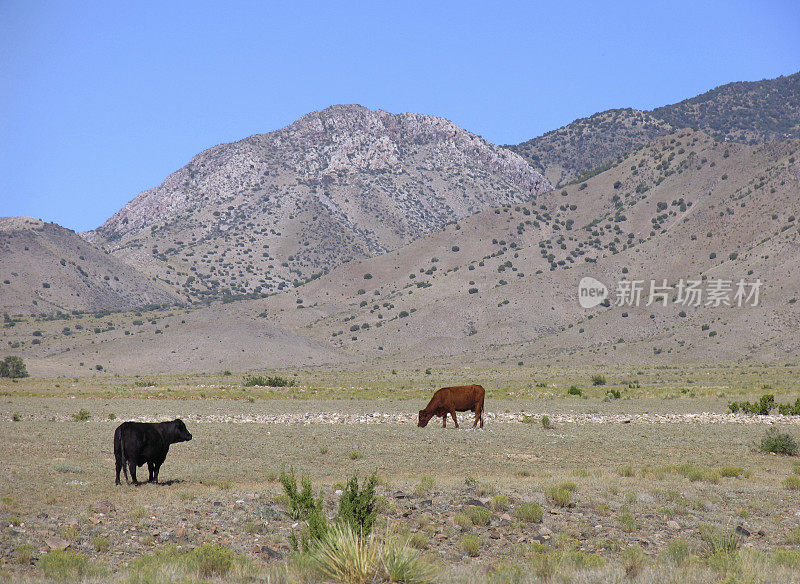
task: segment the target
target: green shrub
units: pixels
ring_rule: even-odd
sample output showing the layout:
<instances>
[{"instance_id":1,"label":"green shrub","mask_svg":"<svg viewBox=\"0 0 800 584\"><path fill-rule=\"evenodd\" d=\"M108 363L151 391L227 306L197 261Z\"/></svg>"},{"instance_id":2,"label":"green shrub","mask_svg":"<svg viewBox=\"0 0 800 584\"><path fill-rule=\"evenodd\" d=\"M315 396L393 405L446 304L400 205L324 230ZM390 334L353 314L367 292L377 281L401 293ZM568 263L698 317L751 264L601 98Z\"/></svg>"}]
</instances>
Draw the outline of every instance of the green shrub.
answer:
<instances>
[{"instance_id":1,"label":"green shrub","mask_svg":"<svg viewBox=\"0 0 800 584\"><path fill-rule=\"evenodd\" d=\"M595 374L590 377L591 381L594 386L601 386L606 384L607 382L606 378L603 375L599 374Z\"/></svg>"},{"instance_id":2,"label":"green shrub","mask_svg":"<svg viewBox=\"0 0 800 584\"><path fill-rule=\"evenodd\" d=\"M99 569L85 554L69 549L63 550L55 550L51 551L40 558L37 563L37 567L41 570L46 577L55 580L67 582L74 582L99 573Z\"/></svg>"},{"instance_id":3,"label":"green shrub","mask_svg":"<svg viewBox=\"0 0 800 584\"><path fill-rule=\"evenodd\" d=\"M418 531L413 533L410 537L408 541L411 546L417 549L423 549L428 546L429 540L428 536L424 532Z\"/></svg>"},{"instance_id":4,"label":"green shrub","mask_svg":"<svg viewBox=\"0 0 800 584\"><path fill-rule=\"evenodd\" d=\"M80 422L89 420L92 417L89 411L83 408L81 408L78 412L73 414L72 417L74 421Z\"/></svg>"},{"instance_id":5,"label":"green shrub","mask_svg":"<svg viewBox=\"0 0 800 584\"><path fill-rule=\"evenodd\" d=\"M110 544L107 538L100 536L95 536L92 541L96 551L101 553L106 551L110 548Z\"/></svg>"},{"instance_id":6,"label":"green shrub","mask_svg":"<svg viewBox=\"0 0 800 584\"><path fill-rule=\"evenodd\" d=\"M14 550L14 557L17 563L24 565L30 565L36 551L36 547L31 544L23 544L18 546Z\"/></svg>"},{"instance_id":7,"label":"green shrub","mask_svg":"<svg viewBox=\"0 0 800 584\"><path fill-rule=\"evenodd\" d=\"M639 525L632 514L628 513L622 513L619 518L620 529L624 532L629 533L639 530Z\"/></svg>"},{"instance_id":8,"label":"green shrub","mask_svg":"<svg viewBox=\"0 0 800 584\"><path fill-rule=\"evenodd\" d=\"M454 523L460 527L464 530L468 530L472 528L473 524L472 520L469 517L466 513L456 513L454 517Z\"/></svg>"},{"instance_id":9,"label":"green shrub","mask_svg":"<svg viewBox=\"0 0 800 584\"><path fill-rule=\"evenodd\" d=\"M490 503L491 507L494 511L500 512L504 512L508 508L509 502L507 495L500 494L493 497Z\"/></svg>"},{"instance_id":10,"label":"green shrub","mask_svg":"<svg viewBox=\"0 0 800 584\"><path fill-rule=\"evenodd\" d=\"M782 483L783 487L789 490L800 491L800 476L794 475L788 475Z\"/></svg>"},{"instance_id":11,"label":"green shrub","mask_svg":"<svg viewBox=\"0 0 800 584\"><path fill-rule=\"evenodd\" d=\"M550 418L546 415L542 415L541 420L542 427L545 429L550 429L553 427Z\"/></svg>"},{"instance_id":12,"label":"green shrub","mask_svg":"<svg viewBox=\"0 0 800 584\"><path fill-rule=\"evenodd\" d=\"M21 357L15 355L11 355L0 361L0 377L15 378L23 378L29 376L24 362Z\"/></svg>"},{"instance_id":13,"label":"green shrub","mask_svg":"<svg viewBox=\"0 0 800 584\"><path fill-rule=\"evenodd\" d=\"M581 389L574 385L573 385L569 387L567 392L569 396L570 395L580 396L583 394L582 393Z\"/></svg>"},{"instance_id":14,"label":"green shrub","mask_svg":"<svg viewBox=\"0 0 800 584\"><path fill-rule=\"evenodd\" d=\"M610 399L620 399L621 397L621 392L618 390L613 388L606 391L606 397Z\"/></svg>"},{"instance_id":15,"label":"green shrub","mask_svg":"<svg viewBox=\"0 0 800 584\"><path fill-rule=\"evenodd\" d=\"M306 520L308 525L302 532L299 540L294 532L290 533L289 540L290 547L295 551L301 547L307 552L313 543L322 539L328 531L327 521L324 512L322 495L315 500L310 479L304 475L301 479L301 489L298 490L296 478L292 470L288 473L282 472L279 479L284 489L288 508L287 515L292 519L298 521Z\"/></svg>"},{"instance_id":16,"label":"green shrub","mask_svg":"<svg viewBox=\"0 0 800 584\"><path fill-rule=\"evenodd\" d=\"M370 534L377 515L375 489L377 482L377 476L374 472L363 482L363 487L359 490L358 478L354 475L344 489L339 503L338 518L341 522L348 524L357 533L366 537Z\"/></svg>"},{"instance_id":17,"label":"green shrub","mask_svg":"<svg viewBox=\"0 0 800 584\"><path fill-rule=\"evenodd\" d=\"M535 502L526 502L517 506L515 513L518 519L525 522L532 523L537 523L542 521L543 511L539 504Z\"/></svg>"},{"instance_id":18,"label":"green shrub","mask_svg":"<svg viewBox=\"0 0 800 584\"><path fill-rule=\"evenodd\" d=\"M286 387L294 386L294 382L280 376L272 376L266 377L261 375L257 376L252 375L244 377L243 386L253 386Z\"/></svg>"},{"instance_id":19,"label":"green shrub","mask_svg":"<svg viewBox=\"0 0 800 584\"><path fill-rule=\"evenodd\" d=\"M464 552L468 555L472 557L477 557L479 554L481 543L479 537L472 535L468 534L463 536L461 540L461 547Z\"/></svg>"},{"instance_id":20,"label":"green shrub","mask_svg":"<svg viewBox=\"0 0 800 584\"><path fill-rule=\"evenodd\" d=\"M435 480L432 476L424 475L420 479L420 483L415 490L415 493L419 495L423 495L431 491L435 484Z\"/></svg>"},{"instance_id":21,"label":"green shrub","mask_svg":"<svg viewBox=\"0 0 800 584\"><path fill-rule=\"evenodd\" d=\"M479 506L470 506L464 511L474 525L483 526L488 525L491 520L491 512L486 508Z\"/></svg>"},{"instance_id":22,"label":"green shrub","mask_svg":"<svg viewBox=\"0 0 800 584\"><path fill-rule=\"evenodd\" d=\"M793 456L797 454L798 450L798 445L793 436L785 432L781 432L776 428L770 426L767 430L759 445L759 449L763 452L768 452Z\"/></svg>"},{"instance_id":23,"label":"green shrub","mask_svg":"<svg viewBox=\"0 0 800 584\"><path fill-rule=\"evenodd\" d=\"M359 460L364 458L364 454L357 450L354 450L348 453L348 457L352 460Z\"/></svg>"},{"instance_id":24,"label":"green shrub","mask_svg":"<svg viewBox=\"0 0 800 584\"><path fill-rule=\"evenodd\" d=\"M729 405L729 411L732 413L736 413L740 412L748 414L759 415L769 415L771 411L777 407L773 394L765 394L756 402L742 401L744 402L731 402Z\"/></svg>"},{"instance_id":25,"label":"green shrub","mask_svg":"<svg viewBox=\"0 0 800 584\"><path fill-rule=\"evenodd\" d=\"M622 477L630 478L635 476L634 470L631 465L626 465L618 468L617 473Z\"/></svg>"},{"instance_id":26,"label":"green shrub","mask_svg":"<svg viewBox=\"0 0 800 584\"><path fill-rule=\"evenodd\" d=\"M221 576L222 577L228 574L233 564L233 554L231 550L219 544L213 543L205 543L188 553L187 558L189 565L194 567L202 578Z\"/></svg>"},{"instance_id":27,"label":"green shrub","mask_svg":"<svg viewBox=\"0 0 800 584\"><path fill-rule=\"evenodd\" d=\"M709 556L713 556L719 554L733 554L741 547L741 538L734 530L726 529L721 530L709 525L699 525L699 534L704 555Z\"/></svg>"},{"instance_id":28,"label":"green shrub","mask_svg":"<svg viewBox=\"0 0 800 584\"><path fill-rule=\"evenodd\" d=\"M571 501L573 493L576 489L573 483L563 483L563 484L547 488L546 495L553 505L560 507L565 507L569 505Z\"/></svg>"},{"instance_id":29,"label":"green shrub","mask_svg":"<svg viewBox=\"0 0 800 584\"><path fill-rule=\"evenodd\" d=\"M624 570L627 577L632 579L638 577L644 569L646 561L646 556L643 550L637 545L635 546L631 546L623 550L621 554L621 558Z\"/></svg>"},{"instance_id":30,"label":"green shrub","mask_svg":"<svg viewBox=\"0 0 800 584\"><path fill-rule=\"evenodd\" d=\"M690 550L688 542L682 539L677 539L669 542L663 552L663 558L668 561L678 566L680 566L690 558Z\"/></svg>"}]
</instances>

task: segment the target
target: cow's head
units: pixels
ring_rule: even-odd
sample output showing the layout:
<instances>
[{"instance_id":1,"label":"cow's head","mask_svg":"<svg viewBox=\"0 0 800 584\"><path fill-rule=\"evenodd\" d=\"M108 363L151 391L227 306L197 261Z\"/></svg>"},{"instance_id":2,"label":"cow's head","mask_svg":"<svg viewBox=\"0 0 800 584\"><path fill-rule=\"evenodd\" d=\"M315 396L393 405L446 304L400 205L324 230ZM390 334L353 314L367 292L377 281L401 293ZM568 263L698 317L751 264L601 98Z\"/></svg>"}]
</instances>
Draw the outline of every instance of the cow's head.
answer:
<instances>
[{"instance_id":1,"label":"cow's head","mask_svg":"<svg viewBox=\"0 0 800 584\"><path fill-rule=\"evenodd\" d=\"M433 414L424 409L419 411L418 427L425 427L433 416Z\"/></svg>"},{"instance_id":2,"label":"cow's head","mask_svg":"<svg viewBox=\"0 0 800 584\"><path fill-rule=\"evenodd\" d=\"M186 427L184 422L180 419L176 419L171 422L171 442L179 442L188 441L192 440L192 435Z\"/></svg>"}]
</instances>

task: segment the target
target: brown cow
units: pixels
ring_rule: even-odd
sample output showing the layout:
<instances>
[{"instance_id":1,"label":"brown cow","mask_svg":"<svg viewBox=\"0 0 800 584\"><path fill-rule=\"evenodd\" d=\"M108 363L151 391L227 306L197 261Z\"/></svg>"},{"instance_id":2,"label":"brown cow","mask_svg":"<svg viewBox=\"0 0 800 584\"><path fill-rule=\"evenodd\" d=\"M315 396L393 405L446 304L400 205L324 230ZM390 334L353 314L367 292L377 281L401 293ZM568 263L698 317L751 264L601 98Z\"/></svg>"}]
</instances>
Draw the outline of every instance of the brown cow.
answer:
<instances>
[{"instance_id":1,"label":"brown cow","mask_svg":"<svg viewBox=\"0 0 800 584\"><path fill-rule=\"evenodd\" d=\"M451 415L456 427L459 427L455 412L473 411L476 415L473 425L474 429L480 420L480 428L483 428L483 417L485 390L481 385L467 385L463 386L445 387L436 391L425 409L419 411L418 427L425 427L433 416L439 416L443 417L443 427L446 427L447 414Z\"/></svg>"}]
</instances>

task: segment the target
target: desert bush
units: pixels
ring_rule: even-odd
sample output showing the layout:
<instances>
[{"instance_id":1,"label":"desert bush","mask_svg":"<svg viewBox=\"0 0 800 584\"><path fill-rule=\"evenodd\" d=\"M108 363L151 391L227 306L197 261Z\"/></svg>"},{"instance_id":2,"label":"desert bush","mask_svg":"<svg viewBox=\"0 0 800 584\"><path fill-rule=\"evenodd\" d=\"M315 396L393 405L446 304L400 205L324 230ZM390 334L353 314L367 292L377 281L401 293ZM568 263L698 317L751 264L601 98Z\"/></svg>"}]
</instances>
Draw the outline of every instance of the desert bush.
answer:
<instances>
[{"instance_id":1,"label":"desert bush","mask_svg":"<svg viewBox=\"0 0 800 584\"><path fill-rule=\"evenodd\" d=\"M526 502L517 506L515 513L518 519L525 522L532 523L537 523L542 521L543 511L539 504L535 502Z\"/></svg>"},{"instance_id":2,"label":"desert bush","mask_svg":"<svg viewBox=\"0 0 800 584\"><path fill-rule=\"evenodd\" d=\"M491 512L486 508L479 506L470 506L464 511L474 525L484 526L489 524L491 520Z\"/></svg>"},{"instance_id":3,"label":"desert bush","mask_svg":"<svg viewBox=\"0 0 800 584\"><path fill-rule=\"evenodd\" d=\"M797 454L798 450L798 445L793 436L786 432L780 432L777 428L769 427L759 443L758 449L763 452L769 452L777 454L783 454L793 456Z\"/></svg>"},{"instance_id":4,"label":"desert bush","mask_svg":"<svg viewBox=\"0 0 800 584\"><path fill-rule=\"evenodd\" d=\"M423 495L429 492L433 489L436 480L432 477L427 475L423 475L420 479L420 484L415 488L415 493L419 495Z\"/></svg>"},{"instance_id":5,"label":"desert bush","mask_svg":"<svg viewBox=\"0 0 800 584\"><path fill-rule=\"evenodd\" d=\"M738 551L741 546L741 538L734 530L728 529L719 529L709 525L699 525L699 535L702 545L702 550L705 556L713 556L719 554L725 554L729 555Z\"/></svg>"},{"instance_id":6,"label":"desert bush","mask_svg":"<svg viewBox=\"0 0 800 584\"><path fill-rule=\"evenodd\" d=\"M91 415L89 411L82 407L78 412L73 414L72 417L74 421L79 422L86 421L90 419Z\"/></svg>"},{"instance_id":7,"label":"desert bush","mask_svg":"<svg viewBox=\"0 0 800 584\"><path fill-rule=\"evenodd\" d=\"M622 513L619 518L620 529L624 532L629 533L639 530L639 525L635 518L632 514L628 513Z\"/></svg>"},{"instance_id":8,"label":"desert bush","mask_svg":"<svg viewBox=\"0 0 800 584\"><path fill-rule=\"evenodd\" d=\"M542 415L541 420L542 427L545 429L550 429L553 427L550 418L546 415Z\"/></svg>"},{"instance_id":9,"label":"desert bush","mask_svg":"<svg viewBox=\"0 0 800 584\"><path fill-rule=\"evenodd\" d=\"M454 517L454 523L460 527L464 530L468 530L472 528L473 523L469 516L465 513L456 513Z\"/></svg>"},{"instance_id":10,"label":"desert bush","mask_svg":"<svg viewBox=\"0 0 800 584\"><path fill-rule=\"evenodd\" d=\"M756 402L751 402L747 401L739 402L731 402L729 405L729 411L732 413L736 413L740 412L748 414L759 415L769 415L771 411L777 407L773 394L765 394Z\"/></svg>"},{"instance_id":11,"label":"desert bush","mask_svg":"<svg viewBox=\"0 0 800 584\"><path fill-rule=\"evenodd\" d=\"M294 385L294 381L280 376L272 376L266 377L261 375L255 376L256 375L244 376L243 383L244 386L252 386L285 387L289 387Z\"/></svg>"},{"instance_id":12,"label":"desert bush","mask_svg":"<svg viewBox=\"0 0 800 584\"><path fill-rule=\"evenodd\" d=\"M592 375L590 379L591 379L592 385L597 386L601 386L606 384L607 382L606 378L603 375L599 374L596 374Z\"/></svg>"},{"instance_id":13,"label":"desert bush","mask_svg":"<svg viewBox=\"0 0 800 584\"><path fill-rule=\"evenodd\" d=\"M666 560L678 566L680 566L690 558L690 551L688 542L682 539L677 539L669 542L662 553L662 557Z\"/></svg>"},{"instance_id":14,"label":"desert bush","mask_svg":"<svg viewBox=\"0 0 800 584\"><path fill-rule=\"evenodd\" d=\"M621 557L623 568L627 577L632 579L638 577L644 569L646 561L646 556L643 550L637 545L626 548L621 552Z\"/></svg>"},{"instance_id":15,"label":"desert bush","mask_svg":"<svg viewBox=\"0 0 800 584\"><path fill-rule=\"evenodd\" d=\"M626 465L618 468L617 473L622 477L630 478L635 476L635 472L631 465Z\"/></svg>"},{"instance_id":16,"label":"desert bush","mask_svg":"<svg viewBox=\"0 0 800 584\"><path fill-rule=\"evenodd\" d=\"M315 499L310 479L306 476L301 477L301 486L299 490L294 472L290 471L289 473L281 472L279 479L284 489L288 508L287 515L294 520L306 520L308 524L308 529L303 531L299 540L294 532L289 536L289 542L292 549L296 550L302 547L306 551L310 549L312 543L323 538L327 532L328 528L323 508L323 500L321 495Z\"/></svg>"},{"instance_id":17,"label":"desert bush","mask_svg":"<svg viewBox=\"0 0 800 584\"><path fill-rule=\"evenodd\" d=\"M59 581L69 582L73 582L81 580L89 576L97 575L100 571L99 567L90 560L85 554L69 549L63 550L53 550L42 556L37 562L37 566L47 578Z\"/></svg>"},{"instance_id":18,"label":"desert bush","mask_svg":"<svg viewBox=\"0 0 800 584\"><path fill-rule=\"evenodd\" d=\"M571 501L573 493L578 488L572 483L562 483L562 484L548 488L546 494L551 503L560 507L565 507L569 505Z\"/></svg>"},{"instance_id":19,"label":"desert bush","mask_svg":"<svg viewBox=\"0 0 800 584\"><path fill-rule=\"evenodd\" d=\"M339 503L338 520L349 525L357 533L365 537L370 535L375 520L377 516L375 488L377 484L377 474L374 473L365 479L362 488L359 488L358 479L355 475L351 478L344 490Z\"/></svg>"},{"instance_id":20,"label":"desert bush","mask_svg":"<svg viewBox=\"0 0 800 584\"><path fill-rule=\"evenodd\" d=\"M27 377L29 376L24 362L21 357L14 355L6 356L0 363L0 377L5 377L14 379Z\"/></svg>"},{"instance_id":21,"label":"desert bush","mask_svg":"<svg viewBox=\"0 0 800 584\"><path fill-rule=\"evenodd\" d=\"M423 549L427 547L429 542L428 536L424 532L419 531L415 532L409 537L408 542L411 546L417 549Z\"/></svg>"},{"instance_id":22,"label":"desert bush","mask_svg":"<svg viewBox=\"0 0 800 584\"><path fill-rule=\"evenodd\" d=\"M468 534L463 536L461 540L461 547L464 552L468 555L472 557L477 557L479 554L481 544L480 540L477 536Z\"/></svg>"},{"instance_id":23,"label":"desert bush","mask_svg":"<svg viewBox=\"0 0 800 584\"><path fill-rule=\"evenodd\" d=\"M506 495L501 494L493 497L490 503L491 508L495 511L503 512L507 509L509 505L509 501Z\"/></svg>"},{"instance_id":24,"label":"desert bush","mask_svg":"<svg viewBox=\"0 0 800 584\"><path fill-rule=\"evenodd\" d=\"M800 491L800 476L794 475L788 475L782 483L783 487L789 490Z\"/></svg>"},{"instance_id":25,"label":"desert bush","mask_svg":"<svg viewBox=\"0 0 800 584\"><path fill-rule=\"evenodd\" d=\"M606 397L610 399L620 399L621 397L621 392L618 390L613 388L606 391Z\"/></svg>"},{"instance_id":26,"label":"desert bush","mask_svg":"<svg viewBox=\"0 0 800 584\"><path fill-rule=\"evenodd\" d=\"M36 547L31 544L23 544L18 546L14 550L14 557L17 563L24 565L30 565L36 551Z\"/></svg>"},{"instance_id":27,"label":"desert bush","mask_svg":"<svg viewBox=\"0 0 800 584\"><path fill-rule=\"evenodd\" d=\"M217 543L204 543L187 554L187 562L189 566L193 567L201 578L216 577L224 577L229 573L233 564L234 557L231 550Z\"/></svg>"},{"instance_id":28,"label":"desert bush","mask_svg":"<svg viewBox=\"0 0 800 584\"><path fill-rule=\"evenodd\" d=\"M574 385L573 385L569 387L567 392L569 396L570 395L580 396L583 394L582 393L581 389Z\"/></svg>"}]
</instances>

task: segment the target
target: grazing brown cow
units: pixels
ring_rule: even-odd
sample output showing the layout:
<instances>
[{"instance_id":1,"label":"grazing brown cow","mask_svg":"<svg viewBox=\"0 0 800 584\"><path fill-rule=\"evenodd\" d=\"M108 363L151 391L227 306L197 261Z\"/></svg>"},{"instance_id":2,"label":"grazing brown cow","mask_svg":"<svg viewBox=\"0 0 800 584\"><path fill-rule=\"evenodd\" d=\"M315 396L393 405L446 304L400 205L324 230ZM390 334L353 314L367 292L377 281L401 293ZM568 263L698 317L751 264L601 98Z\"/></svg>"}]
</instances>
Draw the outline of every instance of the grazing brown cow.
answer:
<instances>
[{"instance_id":1,"label":"grazing brown cow","mask_svg":"<svg viewBox=\"0 0 800 584\"><path fill-rule=\"evenodd\" d=\"M459 427L455 412L473 411L476 415L473 425L474 429L480 420L480 428L483 428L483 417L485 390L481 385L467 385L463 386L445 387L436 391L425 409L419 411L418 427L425 427L433 416L441 416L443 420L443 427L446 427L447 414L451 415L456 427Z\"/></svg>"}]
</instances>

